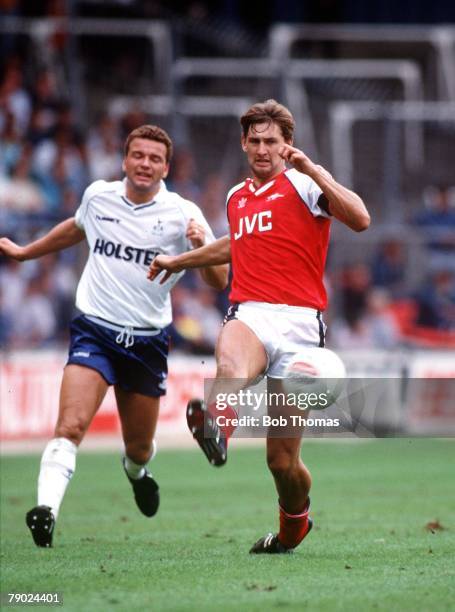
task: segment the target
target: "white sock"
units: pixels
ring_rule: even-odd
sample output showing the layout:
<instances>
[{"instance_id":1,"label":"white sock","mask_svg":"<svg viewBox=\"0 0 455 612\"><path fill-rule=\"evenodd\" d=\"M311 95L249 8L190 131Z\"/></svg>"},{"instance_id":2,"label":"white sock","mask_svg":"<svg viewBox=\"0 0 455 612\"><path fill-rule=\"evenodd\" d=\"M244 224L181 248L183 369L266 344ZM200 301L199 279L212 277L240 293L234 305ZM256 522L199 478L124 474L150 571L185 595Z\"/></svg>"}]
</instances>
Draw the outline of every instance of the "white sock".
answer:
<instances>
[{"instance_id":1,"label":"white sock","mask_svg":"<svg viewBox=\"0 0 455 612\"><path fill-rule=\"evenodd\" d=\"M125 453L124 460L124 466L126 471L130 477L135 480L143 477L146 471L144 466L151 460L155 457L157 450L157 445L154 439L152 442L152 453L149 459L146 464L140 465L133 462Z\"/></svg>"},{"instance_id":2,"label":"white sock","mask_svg":"<svg viewBox=\"0 0 455 612\"><path fill-rule=\"evenodd\" d=\"M76 454L78 449L77 445L65 438L55 438L48 443L44 451L41 459L40 470L38 481L38 505L45 505L51 508L56 519L67 487L76 467Z\"/></svg>"}]
</instances>

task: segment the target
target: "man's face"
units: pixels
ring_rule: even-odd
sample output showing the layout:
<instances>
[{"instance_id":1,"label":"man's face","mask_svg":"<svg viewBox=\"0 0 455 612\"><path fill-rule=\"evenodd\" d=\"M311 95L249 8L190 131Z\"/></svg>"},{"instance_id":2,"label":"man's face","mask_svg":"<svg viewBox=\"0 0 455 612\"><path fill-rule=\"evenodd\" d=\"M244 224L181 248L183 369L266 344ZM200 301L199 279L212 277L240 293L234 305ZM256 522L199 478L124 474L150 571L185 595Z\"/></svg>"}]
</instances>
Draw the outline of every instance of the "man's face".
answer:
<instances>
[{"instance_id":1,"label":"man's face","mask_svg":"<svg viewBox=\"0 0 455 612\"><path fill-rule=\"evenodd\" d=\"M160 180L167 177L169 169L169 165L166 161L166 155L167 151L164 143L142 138L134 138L130 143L128 152L123 161L122 168L126 175L129 186L135 193L146 194L150 191L154 195L159 185Z\"/></svg>"},{"instance_id":2,"label":"man's face","mask_svg":"<svg viewBox=\"0 0 455 612\"><path fill-rule=\"evenodd\" d=\"M255 177L263 182L279 174L285 167L285 163L282 157L278 153L280 147L286 143L279 127L276 123L260 123L251 125L246 137L242 137L242 147L247 156L248 163Z\"/></svg>"}]
</instances>

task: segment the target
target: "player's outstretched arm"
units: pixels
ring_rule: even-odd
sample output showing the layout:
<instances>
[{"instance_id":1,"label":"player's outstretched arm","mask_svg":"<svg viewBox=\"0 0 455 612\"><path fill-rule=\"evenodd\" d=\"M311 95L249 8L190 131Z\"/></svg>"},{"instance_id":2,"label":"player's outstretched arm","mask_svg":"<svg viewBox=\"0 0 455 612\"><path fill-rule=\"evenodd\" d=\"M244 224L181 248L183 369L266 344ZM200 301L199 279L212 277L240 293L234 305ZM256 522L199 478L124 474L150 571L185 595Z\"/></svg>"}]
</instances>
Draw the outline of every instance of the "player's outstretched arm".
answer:
<instances>
[{"instance_id":1,"label":"player's outstretched arm","mask_svg":"<svg viewBox=\"0 0 455 612\"><path fill-rule=\"evenodd\" d=\"M203 280L211 287L217 290L221 290L225 289L228 283L229 271L229 267L226 263L221 265L213 265L208 267L200 268L199 272ZM186 236L190 241L191 245L196 249L205 246L206 232L204 226L192 218L189 222L187 228Z\"/></svg>"},{"instance_id":2,"label":"player's outstretched arm","mask_svg":"<svg viewBox=\"0 0 455 612\"><path fill-rule=\"evenodd\" d=\"M74 245L82 241L85 237L85 233L77 226L73 217L62 222L54 227L43 237L25 246L20 246L5 237L0 239L0 254L21 261L38 258L49 253L59 251Z\"/></svg>"},{"instance_id":3,"label":"player's outstretched arm","mask_svg":"<svg viewBox=\"0 0 455 612\"><path fill-rule=\"evenodd\" d=\"M359 232L367 229L370 224L370 216L363 201L357 194L338 183L323 167L313 163L302 151L289 145L284 145L280 151L280 155L288 162L301 172L310 176L321 189L328 201L329 210L332 215L340 221L355 231Z\"/></svg>"},{"instance_id":4,"label":"player's outstretched arm","mask_svg":"<svg viewBox=\"0 0 455 612\"><path fill-rule=\"evenodd\" d=\"M169 278L172 273L177 273L183 270L191 268L208 268L214 266L219 266L230 263L231 259L230 248L230 240L227 235L215 241L208 245L174 256L158 255L152 262L149 269L148 276L149 280L153 280L164 270L166 272L160 280L161 285Z\"/></svg>"},{"instance_id":5,"label":"player's outstretched arm","mask_svg":"<svg viewBox=\"0 0 455 612\"><path fill-rule=\"evenodd\" d=\"M202 268L199 271L202 278L206 284L215 289L219 291L223 290L227 287L228 283L229 273L229 264L224 264Z\"/></svg>"}]
</instances>

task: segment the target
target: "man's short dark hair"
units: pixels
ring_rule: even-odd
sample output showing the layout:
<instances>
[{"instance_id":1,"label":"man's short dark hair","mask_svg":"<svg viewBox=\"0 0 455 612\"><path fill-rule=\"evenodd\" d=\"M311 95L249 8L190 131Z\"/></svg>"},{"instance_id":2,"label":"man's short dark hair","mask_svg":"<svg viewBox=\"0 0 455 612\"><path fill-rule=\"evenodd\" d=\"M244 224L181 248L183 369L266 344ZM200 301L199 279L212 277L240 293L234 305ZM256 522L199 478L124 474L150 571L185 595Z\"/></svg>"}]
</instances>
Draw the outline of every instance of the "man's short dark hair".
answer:
<instances>
[{"instance_id":1,"label":"man's short dark hair","mask_svg":"<svg viewBox=\"0 0 455 612\"><path fill-rule=\"evenodd\" d=\"M243 135L246 139L250 127L255 124L264 123L276 123L280 128L285 141L289 143L293 140L293 136L295 125L294 119L290 111L283 105L273 99L269 99L264 102L255 104L242 116L240 120Z\"/></svg>"},{"instance_id":2,"label":"man's short dark hair","mask_svg":"<svg viewBox=\"0 0 455 612\"><path fill-rule=\"evenodd\" d=\"M128 154L129 149L132 139L139 138L156 141L164 144L166 148L166 162L169 163L171 159L173 151L173 146L172 141L166 131L159 127L154 125L143 125L131 131L127 137L124 147L124 152L125 158Z\"/></svg>"}]
</instances>

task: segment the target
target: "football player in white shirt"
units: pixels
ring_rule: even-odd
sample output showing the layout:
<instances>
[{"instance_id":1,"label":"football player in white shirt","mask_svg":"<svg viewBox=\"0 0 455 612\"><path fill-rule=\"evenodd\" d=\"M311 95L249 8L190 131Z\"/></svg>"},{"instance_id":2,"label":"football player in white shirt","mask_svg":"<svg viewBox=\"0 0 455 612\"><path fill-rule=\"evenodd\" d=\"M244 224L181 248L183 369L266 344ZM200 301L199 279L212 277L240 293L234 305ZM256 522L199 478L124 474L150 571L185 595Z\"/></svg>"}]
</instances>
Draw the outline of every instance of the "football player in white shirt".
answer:
<instances>
[{"instance_id":1,"label":"football player in white shirt","mask_svg":"<svg viewBox=\"0 0 455 612\"><path fill-rule=\"evenodd\" d=\"M66 488L75 470L77 450L110 385L114 386L125 446L123 465L140 511L149 518L157 512L159 504L159 487L145 466L155 452L154 438L161 396L166 392L168 337L165 329L172 317L169 291L180 277L179 273L162 285L147 282L147 269L156 254L175 255L211 242L214 237L200 209L194 204L167 190L163 180L167 177L172 151L172 142L166 132L157 126L146 125L133 130L126 139L123 165L125 180L113 182L96 181L87 188L75 216L57 225L42 238L22 247L7 238L0 238L0 253L22 262L75 245L86 238L90 253L77 290L76 305L82 314L72 322L69 355L61 383L59 414L53 438L47 445L42 456L38 484L38 505L27 513L26 522L37 546L51 547L55 523ZM228 265L219 265L201 271L205 282L216 289L226 288L228 277Z\"/></svg>"}]
</instances>

